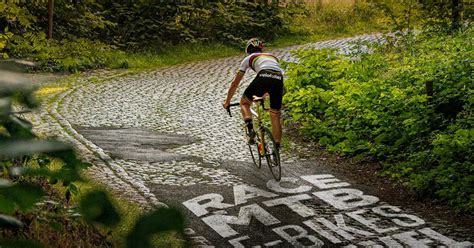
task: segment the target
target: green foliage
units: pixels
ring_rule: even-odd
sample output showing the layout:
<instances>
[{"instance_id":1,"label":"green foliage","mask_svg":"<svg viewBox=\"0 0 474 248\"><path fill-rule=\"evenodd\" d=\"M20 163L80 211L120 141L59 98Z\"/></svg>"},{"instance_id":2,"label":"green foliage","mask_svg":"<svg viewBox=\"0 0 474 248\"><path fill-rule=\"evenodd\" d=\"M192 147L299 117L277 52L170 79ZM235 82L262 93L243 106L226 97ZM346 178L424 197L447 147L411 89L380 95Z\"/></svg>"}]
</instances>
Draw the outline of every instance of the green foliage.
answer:
<instances>
[{"instance_id":1,"label":"green foliage","mask_svg":"<svg viewBox=\"0 0 474 248\"><path fill-rule=\"evenodd\" d=\"M10 240L0 239L0 247L17 248L42 248L45 247L34 242L26 240Z\"/></svg>"},{"instance_id":2,"label":"green foliage","mask_svg":"<svg viewBox=\"0 0 474 248\"><path fill-rule=\"evenodd\" d=\"M468 1L462 0L432 0L402 1L398 3L393 1L381 0L366 0L375 8L384 13L387 18L385 21L391 25L395 30L412 29L418 27L422 27L426 29L434 29L438 31L449 32L464 27L463 22L471 22L472 20L474 7Z\"/></svg>"},{"instance_id":3,"label":"green foliage","mask_svg":"<svg viewBox=\"0 0 474 248\"><path fill-rule=\"evenodd\" d=\"M218 1L212 2L198 2L194 3L158 1L140 2L118 2L103 4L105 18L116 24L115 28L105 29L101 37L113 38L113 45L136 50L146 48L160 49L163 45L185 43L193 43L199 41L219 41L229 44L240 45L242 41L254 36L261 36L266 39L271 40L284 32L284 21L280 13L285 10L272 5L262 3Z\"/></svg>"},{"instance_id":4,"label":"green foliage","mask_svg":"<svg viewBox=\"0 0 474 248\"><path fill-rule=\"evenodd\" d=\"M210 40L219 41L240 45L241 40L260 35L267 39L273 39L286 30L284 26L285 22L283 13L287 10L273 5L262 3L217 1L196 3L157 1L100 1L93 4L81 3L72 3L68 1L59 1L55 6L55 38L59 40L66 39L87 38L96 40L126 48L138 49L149 48L159 48L165 44L174 44ZM19 4L9 3L15 10L22 10L25 21L17 23L23 30L16 29L15 34L25 33L24 31L36 33L41 29L44 33L47 22L44 13L48 13L44 3L32 1ZM10 24L13 18L6 14L2 16Z\"/></svg>"},{"instance_id":5,"label":"green foliage","mask_svg":"<svg viewBox=\"0 0 474 248\"><path fill-rule=\"evenodd\" d=\"M75 1L55 0L53 40L46 39L47 21L47 4L43 1L12 1L0 4L4 12L0 12L0 57L10 57L27 58L38 62L40 70L59 71L76 71L107 67L112 68L133 68L134 62L127 59L131 52L140 54L147 53L162 55L180 45L187 44L203 46L210 50L215 48L217 44L241 49L242 42L250 37L259 36L271 44L276 41L278 45L298 43L374 31L407 28L409 22L418 19L421 7L415 1L410 5L389 1L377 1L363 0L354 2L343 0L325 2L314 6L295 5L291 4L284 7L257 1L164 1L152 0L130 1Z\"/></svg>"},{"instance_id":6,"label":"green foliage","mask_svg":"<svg viewBox=\"0 0 474 248\"><path fill-rule=\"evenodd\" d=\"M30 14L27 10L21 7L16 3L2 1L0 4L0 57L4 59L8 59L8 53L4 50L13 36L15 31L18 31L24 28L30 28L34 22L36 20L34 16Z\"/></svg>"},{"instance_id":7,"label":"green foliage","mask_svg":"<svg viewBox=\"0 0 474 248\"><path fill-rule=\"evenodd\" d=\"M0 4L0 12L1 28L3 29L9 26L17 30L24 28L30 28L36 20L35 16L30 13L27 9L21 6L16 2L12 1L2 1Z\"/></svg>"},{"instance_id":8,"label":"green foliage","mask_svg":"<svg viewBox=\"0 0 474 248\"><path fill-rule=\"evenodd\" d=\"M113 226L120 222L120 217L115 208L112 204L109 198L105 192L99 191L95 191L88 194L84 196L80 203L80 209L82 214L85 219L89 221L103 224L107 226Z\"/></svg>"},{"instance_id":9,"label":"green foliage","mask_svg":"<svg viewBox=\"0 0 474 248\"><path fill-rule=\"evenodd\" d=\"M300 63L288 65L287 93L285 97L286 105L293 121L299 124L303 132L310 137L317 139L331 151L363 157L369 156L382 160L387 174L405 181L407 185L417 190L421 196L429 196L439 198L468 211L473 211L473 168L474 121L472 113L474 97L474 87L472 81L473 46L470 40L472 28L465 32L448 35L425 33L400 37L387 44L371 47L372 53L357 53L350 55L337 54L334 50L309 50L296 52ZM433 85L433 94L429 93L429 85Z\"/></svg>"},{"instance_id":10,"label":"green foliage","mask_svg":"<svg viewBox=\"0 0 474 248\"><path fill-rule=\"evenodd\" d=\"M164 208L160 208L152 212L141 217L136 223L133 229L130 233L127 238L127 247L131 248L136 247L151 247L153 235L165 232L174 231L184 237L184 220L181 214L177 210L173 209Z\"/></svg>"},{"instance_id":11,"label":"green foliage","mask_svg":"<svg viewBox=\"0 0 474 248\"><path fill-rule=\"evenodd\" d=\"M431 13L422 11L422 5L417 1L404 1L396 2L388 0L368 0L368 4L374 11L379 13L383 13L382 17L379 21L389 26L391 30L397 31L407 29L412 29L420 24L423 18L429 17Z\"/></svg>"},{"instance_id":12,"label":"green foliage","mask_svg":"<svg viewBox=\"0 0 474 248\"><path fill-rule=\"evenodd\" d=\"M9 48L17 57L28 58L38 62L40 70L53 71L65 71L74 72L107 67L115 69L126 68L154 68L167 65L172 65L193 60L199 60L215 58L237 54L237 49L219 43L207 44L200 42L190 44L181 44L167 47L164 51L124 52L113 46L106 45L99 42L95 42L85 39L79 39L73 42L51 40L47 40L44 34L36 36L30 33L25 35L25 37L15 37L10 43Z\"/></svg>"},{"instance_id":13,"label":"green foliage","mask_svg":"<svg viewBox=\"0 0 474 248\"><path fill-rule=\"evenodd\" d=\"M71 71L71 72L104 67L106 64L110 64L113 60L112 56L116 56L122 53L118 51L113 51L113 47L99 42L95 42L87 39L77 39L73 42L65 40L58 41L56 40L47 40L44 33L35 34L33 33L27 33L22 36L16 36L11 39L8 48L9 53L18 57L27 58L37 61L44 70L57 71Z\"/></svg>"},{"instance_id":14,"label":"green foliage","mask_svg":"<svg viewBox=\"0 0 474 248\"><path fill-rule=\"evenodd\" d=\"M420 4L426 15L423 21L428 24L429 24L430 28L434 28L440 31L449 31L457 29L463 27L462 22L467 21L472 21L474 11L474 7L470 1L462 0L419 0Z\"/></svg>"},{"instance_id":15,"label":"green foliage","mask_svg":"<svg viewBox=\"0 0 474 248\"><path fill-rule=\"evenodd\" d=\"M265 3L222 1L203 2L167 1L62 1L55 1L53 39L47 39L45 34L48 26L47 5L44 1L16 1L0 4L0 25L0 57L26 58L38 62L40 70L57 71L79 71L106 67L119 68L129 68L131 62L124 58L117 62L117 57L127 57L123 51L131 51L140 53L149 52L164 54L177 45L188 44L207 45L208 50L222 44L241 48L242 42L251 37L258 36L270 41L285 33L292 16L288 9Z\"/></svg>"},{"instance_id":16,"label":"green foliage","mask_svg":"<svg viewBox=\"0 0 474 248\"><path fill-rule=\"evenodd\" d=\"M0 213L12 214L19 210L23 212L28 212L34 210L37 203L43 200L44 192L38 185L28 183L27 180L17 180L33 176L42 176L62 182L67 185L73 182L82 180L78 172L87 166L78 160L68 146L62 143L55 141L50 141L38 140L31 130L33 126L27 120L16 116L14 110L20 106L31 108L38 106L32 96L33 88L29 87L27 83L22 80L20 75L1 70L2 76L0 83L0 131L0 165L2 177L10 177L10 179L3 179L0 188L0 197L1 201L0 208ZM27 161L34 159L33 154L48 154L60 158L65 162L63 166L55 172L45 167L39 169L26 167ZM17 107L13 109L13 103L16 103Z\"/></svg>"},{"instance_id":17,"label":"green foliage","mask_svg":"<svg viewBox=\"0 0 474 248\"><path fill-rule=\"evenodd\" d=\"M68 1L67 0L55 0L54 9L54 20L53 35L56 40L67 40L72 41L78 38L84 38L89 39L97 37L100 31L104 29L114 28L116 24L106 20L104 16L100 14L104 9L99 8L101 5L94 0ZM34 30L37 31L46 31L48 24L47 14L48 12L46 1L25 1L19 4L22 7L27 10L31 15L35 17Z\"/></svg>"},{"instance_id":18,"label":"green foliage","mask_svg":"<svg viewBox=\"0 0 474 248\"><path fill-rule=\"evenodd\" d=\"M330 26L330 28L337 30L343 30L350 27L355 22L359 22L361 21L366 22L372 20L376 20L381 17L374 8L367 1L362 1L355 3L351 1L335 1L333 2L326 3L323 5L321 4L314 6L314 9L312 9L315 20L314 21L322 24Z\"/></svg>"},{"instance_id":19,"label":"green foliage","mask_svg":"<svg viewBox=\"0 0 474 248\"><path fill-rule=\"evenodd\" d=\"M2 51L5 47L10 39L13 37L13 33L9 32L8 29L5 29L3 33L0 33L0 51ZM4 52L0 52L0 57L4 59L6 59L8 58L8 54Z\"/></svg>"},{"instance_id":20,"label":"green foliage","mask_svg":"<svg viewBox=\"0 0 474 248\"><path fill-rule=\"evenodd\" d=\"M291 16L289 24L289 29L292 35L296 35L305 40L314 40L325 39L336 36L345 36L363 33L378 32L382 30L388 30L406 28L406 26L397 25L399 21L407 18L402 14L406 4L395 1L381 1L361 0L357 1L341 0L335 0L331 1L316 1L315 4L309 5L304 8L291 8L288 12L293 12ZM413 13L420 12L414 8Z\"/></svg>"},{"instance_id":21,"label":"green foliage","mask_svg":"<svg viewBox=\"0 0 474 248\"><path fill-rule=\"evenodd\" d=\"M12 214L18 209L22 211L27 211L33 207L35 203L39 202L45 194L43 190L34 185L22 184L14 184L8 187L4 187L0 188L0 199L4 202L0 206L0 211L7 214Z\"/></svg>"}]
</instances>

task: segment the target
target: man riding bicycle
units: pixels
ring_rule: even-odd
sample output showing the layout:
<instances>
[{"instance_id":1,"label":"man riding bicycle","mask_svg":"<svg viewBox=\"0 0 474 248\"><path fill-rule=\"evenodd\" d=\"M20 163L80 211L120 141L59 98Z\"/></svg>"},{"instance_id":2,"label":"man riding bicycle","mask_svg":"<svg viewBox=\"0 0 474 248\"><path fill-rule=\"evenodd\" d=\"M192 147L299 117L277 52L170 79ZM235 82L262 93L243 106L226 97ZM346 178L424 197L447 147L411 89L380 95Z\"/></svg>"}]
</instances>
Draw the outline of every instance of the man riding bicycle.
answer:
<instances>
[{"instance_id":1,"label":"man riding bicycle","mask_svg":"<svg viewBox=\"0 0 474 248\"><path fill-rule=\"evenodd\" d=\"M242 115L248 129L249 137L249 143L254 143L255 132L253 128L252 117L250 109L254 96L259 97L268 94L270 98L270 109L269 109L272 127L272 132L277 148L279 148L282 134L282 130L280 118L281 116L280 112L282 103L283 91L283 71L280 67L278 60L272 53L263 53L263 49L264 45L262 41L257 38L252 38L247 42L246 51L248 55L241 63L239 70L229 88L226 99L223 105L225 109L229 108L230 102L238 87L246 71L250 68L258 74L246 89L240 101Z\"/></svg>"}]
</instances>

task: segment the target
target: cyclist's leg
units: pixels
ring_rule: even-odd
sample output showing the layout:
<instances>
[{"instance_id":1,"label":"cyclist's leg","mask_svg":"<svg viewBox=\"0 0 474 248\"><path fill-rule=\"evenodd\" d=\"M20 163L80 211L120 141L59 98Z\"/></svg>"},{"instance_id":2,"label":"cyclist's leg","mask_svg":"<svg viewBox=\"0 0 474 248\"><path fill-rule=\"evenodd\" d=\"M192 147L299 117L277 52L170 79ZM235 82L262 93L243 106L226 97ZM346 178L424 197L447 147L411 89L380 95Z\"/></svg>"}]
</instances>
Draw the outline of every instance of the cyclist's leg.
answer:
<instances>
[{"instance_id":1,"label":"cyclist's leg","mask_svg":"<svg viewBox=\"0 0 474 248\"><path fill-rule=\"evenodd\" d=\"M255 78L245 90L242 97L240 102L241 106L241 110L243 118L249 128L249 131L253 126L251 122L252 118L250 107L252 103L252 100L254 95L259 96L263 95L262 81L258 75Z\"/></svg>"},{"instance_id":2,"label":"cyclist's leg","mask_svg":"<svg viewBox=\"0 0 474 248\"><path fill-rule=\"evenodd\" d=\"M252 102L253 94L254 96L257 92L259 87L257 85L258 81L256 77L246 89L240 101L241 109L242 116L244 121L247 128L248 138L248 143L251 144L255 143L255 138L256 134L253 126L252 115L250 109Z\"/></svg>"},{"instance_id":3,"label":"cyclist's leg","mask_svg":"<svg viewBox=\"0 0 474 248\"><path fill-rule=\"evenodd\" d=\"M255 132L253 127L252 116L250 111L251 101L250 101L244 96L243 96L240 101L241 111L243 119L247 128L248 138L248 143L252 145L255 141Z\"/></svg>"},{"instance_id":4,"label":"cyclist's leg","mask_svg":"<svg viewBox=\"0 0 474 248\"><path fill-rule=\"evenodd\" d=\"M251 120L252 118L250 108L252 102L244 95L241 99L240 102L242 116L244 120Z\"/></svg>"},{"instance_id":5,"label":"cyclist's leg","mask_svg":"<svg viewBox=\"0 0 474 248\"><path fill-rule=\"evenodd\" d=\"M256 134L254 128L251 114L250 109L251 102L250 102L244 97L242 97L240 102L242 115L247 131L248 144L250 145L255 143L255 138Z\"/></svg>"},{"instance_id":6,"label":"cyclist's leg","mask_svg":"<svg viewBox=\"0 0 474 248\"><path fill-rule=\"evenodd\" d=\"M279 147L281 140L282 135L281 116L281 111L283 92L283 80L274 79L271 83L271 88L269 88L270 100L270 117L272 125L272 134L275 142Z\"/></svg>"},{"instance_id":7,"label":"cyclist's leg","mask_svg":"<svg viewBox=\"0 0 474 248\"><path fill-rule=\"evenodd\" d=\"M270 116L272 127L272 134L276 143L279 144L280 144L282 135L281 116L280 111L276 111L272 109L270 109Z\"/></svg>"}]
</instances>

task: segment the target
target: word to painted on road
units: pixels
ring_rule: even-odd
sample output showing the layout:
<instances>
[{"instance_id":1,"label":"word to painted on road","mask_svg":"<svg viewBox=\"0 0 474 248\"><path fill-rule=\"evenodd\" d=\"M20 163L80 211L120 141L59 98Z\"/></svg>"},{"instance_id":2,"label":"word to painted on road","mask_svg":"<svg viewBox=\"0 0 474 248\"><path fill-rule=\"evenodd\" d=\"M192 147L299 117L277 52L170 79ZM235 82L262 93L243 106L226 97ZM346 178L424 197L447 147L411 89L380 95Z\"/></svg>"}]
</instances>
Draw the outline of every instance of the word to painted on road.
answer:
<instances>
[{"instance_id":1,"label":"word to painted on road","mask_svg":"<svg viewBox=\"0 0 474 248\"><path fill-rule=\"evenodd\" d=\"M458 242L437 232L426 226L424 220L414 215L403 213L400 208L380 202L377 197L365 194L361 191L350 187L349 183L341 181L329 174L303 176L299 178L285 177L279 182L272 180L268 181L266 190L246 185L233 186L234 204L226 203L222 195L215 193L205 194L183 202L183 205L198 217L221 237L223 241L235 247L246 247L250 246L263 247L281 246L287 244L297 247L320 247L326 245L334 246L357 247L353 244L364 247L429 247L437 244L452 247L473 247L471 242ZM272 233L278 238L271 241L252 239L252 233L249 228L242 228L250 225L252 219L270 228ZM332 210L333 216L329 217L323 217L317 213L318 207L307 203L311 201L319 201L323 205ZM276 207L287 208L274 216L269 212ZM286 219L301 219L301 223L292 223L282 224ZM231 210L237 212L236 216L229 214ZM348 220L357 223L349 225ZM246 231L238 232L235 228Z\"/></svg>"}]
</instances>

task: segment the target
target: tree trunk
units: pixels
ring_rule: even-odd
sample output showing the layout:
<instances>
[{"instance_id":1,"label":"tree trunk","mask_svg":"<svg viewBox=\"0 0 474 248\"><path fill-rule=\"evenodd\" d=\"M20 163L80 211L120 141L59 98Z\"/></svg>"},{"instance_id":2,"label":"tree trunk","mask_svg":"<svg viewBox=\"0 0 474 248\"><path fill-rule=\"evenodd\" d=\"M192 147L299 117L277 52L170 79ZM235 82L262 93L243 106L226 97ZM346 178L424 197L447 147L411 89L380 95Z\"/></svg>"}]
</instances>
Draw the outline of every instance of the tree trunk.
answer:
<instances>
[{"instance_id":1,"label":"tree trunk","mask_svg":"<svg viewBox=\"0 0 474 248\"><path fill-rule=\"evenodd\" d=\"M459 29L461 16L462 4L462 0L452 0L452 24L451 26L453 30Z\"/></svg>"},{"instance_id":2,"label":"tree trunk","mask_svg":"<svg viewBox=\"0 0 474 248\"><path fill-rule=\"evenodd\" d=\"M52 39L53 31L53 23L54 5L54 0L48 0L48 33L47 37L48 39Z\"/></svg>"},{"instance_id":3,"label":"tree trunk","mask_svg":"<svg viewBox=\"0 0 474 248\"><path fill-rule=\"evenodd\" d=\"M408 33L411 32L411 14L413 6L412 1L413 0L410 0L409 5L409 7L407 15L407 25Z\"/></svg>"},{"instance_id":4,"label":"tree trunk","mask_svg":"<svg viewBox=\"0 0 474 248\"><path fill-rule=\"evenodd\" d=\"M429 82L425 82L425 85L426 93L428 97L428 103L431 103L432 102L433 94L433 81L427 81Z\"/></svg>"}]
</instances>

